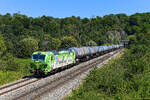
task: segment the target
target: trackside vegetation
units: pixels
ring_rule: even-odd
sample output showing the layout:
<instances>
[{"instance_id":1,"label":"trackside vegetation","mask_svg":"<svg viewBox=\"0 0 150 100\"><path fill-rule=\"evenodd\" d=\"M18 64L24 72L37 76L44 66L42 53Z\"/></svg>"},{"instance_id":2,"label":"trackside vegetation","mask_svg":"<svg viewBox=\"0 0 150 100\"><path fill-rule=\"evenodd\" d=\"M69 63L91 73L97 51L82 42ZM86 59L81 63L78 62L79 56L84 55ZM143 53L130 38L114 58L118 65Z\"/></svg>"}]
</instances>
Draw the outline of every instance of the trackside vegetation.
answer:
<instances>
[{"instance_id":1,"label":"trackside vegetation","mask_svg":"<svg viewBox=\"0 0 150 100\"><path fill-rule=\"evenodd\" d=\"M9 83L22 78L26 76L28 76L32 74L29 72L30 64L30 59L26 59L16 58L11 55L12 54L7 54L6 56L1 59L3 60L0 60L1 65L0 66L0 85L5 85L3 84Z\"/></svg>"},{"instance_id":2,"label":"trackside vegetation","mask_svg":"<svg viewBox=\"0 0 150 100\"><path fill-rule=\"evenodd\" d=\"M118 44L120 40L126 40L129 35L130 38L133 45L137 46L136 42L140 40L138 39L146 35L144 33L150 32L150 13L138 13L128 16L125 14L113 14L102 16L104 17L97 16L90 18L82 18L75 16L68 17L64 18L56 18L49 16L44 15L40 17L29 17L25 15L18 13L12 14L8 13L4 15L0 15L0 85L11 82L18 79L22 78L24 76L29 75L30 60L31 54L35 51L45 51L56 50L58 51L62 49L71 47L90 46L96 46L108 44ZM136 37L135 35L139 34L143 32L142 36ZM142 41L146 41L144 37ZM134 49L137 50L139 49Z\"/></svg>"},{"instance_id":3,"label":"trackside vegetation","mask_svg":"<svg viewBox=\"0 0 150 100\"><path fill-rule=\"evenodd\" d=\"M79 89L73 91L72 95L71 96L66 98L66 100L126 100L145 99L149 99L150 97L150 33L140 33L135 36L133 36L129 37L130 40L130 44L129 49L125 50L123 55L119 58L116 59L112 61L107 65L99 69L94 69L83 82Z\"/></svg>"}]
</instances>

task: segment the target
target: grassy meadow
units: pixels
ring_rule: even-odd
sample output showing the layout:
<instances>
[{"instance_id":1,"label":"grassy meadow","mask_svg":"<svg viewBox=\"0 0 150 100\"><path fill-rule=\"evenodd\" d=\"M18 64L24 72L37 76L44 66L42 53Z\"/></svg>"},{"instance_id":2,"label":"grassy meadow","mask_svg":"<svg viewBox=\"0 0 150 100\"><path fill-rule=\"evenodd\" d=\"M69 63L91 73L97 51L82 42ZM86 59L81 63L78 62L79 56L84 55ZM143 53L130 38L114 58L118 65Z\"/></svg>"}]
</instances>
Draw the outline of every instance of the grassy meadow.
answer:
<instances>
[{"instance_id":1,"label":"grassy meadow","mask_svg":"<svg viewBox=\"0 0 150 100\"><path fill-rule=\"evenodd\" d=\"M15 58L11 56L10 59L5 60L5 59L0 61L1 63L2 61L1 67L2 65L0 72L0 85L3 85L14 81L22 78L26 76L27 76L31 75L29 71L30 65L30 59L23 59Z\"/></svg>"}]
</instances>

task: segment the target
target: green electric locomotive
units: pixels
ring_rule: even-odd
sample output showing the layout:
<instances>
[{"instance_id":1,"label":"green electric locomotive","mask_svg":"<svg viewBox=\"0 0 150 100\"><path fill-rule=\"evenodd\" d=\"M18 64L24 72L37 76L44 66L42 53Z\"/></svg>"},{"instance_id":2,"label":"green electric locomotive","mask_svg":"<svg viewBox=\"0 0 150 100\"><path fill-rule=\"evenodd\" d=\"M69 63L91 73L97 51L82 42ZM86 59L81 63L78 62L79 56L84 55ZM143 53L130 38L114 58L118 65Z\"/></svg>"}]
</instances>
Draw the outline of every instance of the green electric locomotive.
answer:
<instances>
[{"instance_id":1,"label":"green electric locomotive","mask_svg":"<svg viewBox=\"0 0 150 100\"><path fill-rule=\"evenodd\" d=\"M56 52L52 51L44 52L38 52L38 51L33 53L31 59L31 67L30 72L36 74L45 74L45 75L55 69L57 69L64 66L72 64L76 63L75 62L75 53L74 51L64 50L62 51Z\"/></svg>"}]
</instances>

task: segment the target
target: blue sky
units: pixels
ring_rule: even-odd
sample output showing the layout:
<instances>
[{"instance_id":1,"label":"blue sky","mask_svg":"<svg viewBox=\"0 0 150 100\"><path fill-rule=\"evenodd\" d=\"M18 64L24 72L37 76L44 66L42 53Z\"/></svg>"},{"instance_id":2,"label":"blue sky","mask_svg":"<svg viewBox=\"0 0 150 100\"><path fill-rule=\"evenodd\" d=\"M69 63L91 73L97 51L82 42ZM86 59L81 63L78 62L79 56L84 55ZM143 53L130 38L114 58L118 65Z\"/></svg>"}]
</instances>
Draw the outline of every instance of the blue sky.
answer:
<instances>
[{"instance_id":1,"label":"blue sky","mask_svg":"<svg viewBox=\"0 0 150 100\"><path fill-rule=\"evenodd\" d=\"M73 15L75 16L86 17L91 18L89 17L98 16L103 16L108 14L112 14L125 13L128 15L130 15L136 13L150 12L150 0L0 0L0 14L2 14L11 13L11 14L19 12L22 14L26 14L28 16L34 17L38 17L43 15L57 17L61 18L65 17L69 17Z\"/></svg>"}]
</instances>

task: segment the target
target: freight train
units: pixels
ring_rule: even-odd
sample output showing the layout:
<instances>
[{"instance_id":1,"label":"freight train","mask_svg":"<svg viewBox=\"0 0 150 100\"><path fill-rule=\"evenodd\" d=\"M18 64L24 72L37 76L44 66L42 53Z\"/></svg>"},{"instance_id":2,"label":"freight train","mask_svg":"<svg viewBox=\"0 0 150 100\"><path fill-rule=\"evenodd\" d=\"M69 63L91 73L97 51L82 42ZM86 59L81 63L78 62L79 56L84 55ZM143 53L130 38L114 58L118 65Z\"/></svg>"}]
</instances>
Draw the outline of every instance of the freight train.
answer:
<instances>
[{"instance_id":1,"label":"freight train","mask_svg":"<svg viewBox=\"0 0 150 100\"><path fill-rule=\"evenodd\" d=\"M46 75L54 70L66 67L67 66L73 65L78 63L82 61L88 60L93 58L115 50L123 47L123 45L112 45L108 46L101 46L85 47L78 47L80 48L74 47L59 51L60 52L55 51L51 51L41 52L42 51L33 52L31 59L31 64L30 72L36 74L42 75Z\"/></svg>"}]
</instances>

